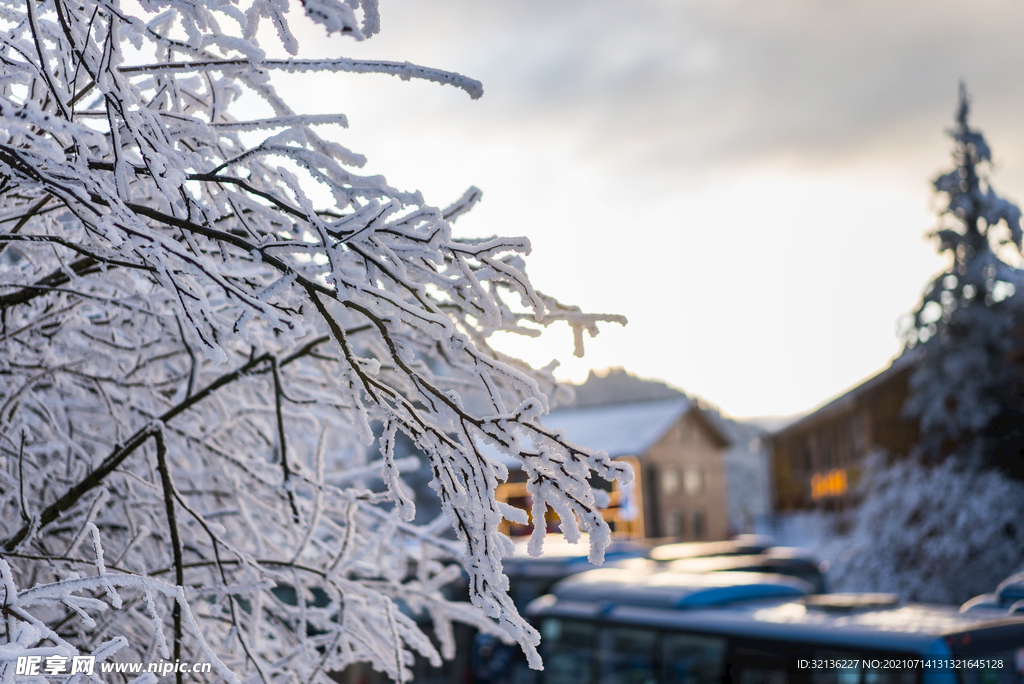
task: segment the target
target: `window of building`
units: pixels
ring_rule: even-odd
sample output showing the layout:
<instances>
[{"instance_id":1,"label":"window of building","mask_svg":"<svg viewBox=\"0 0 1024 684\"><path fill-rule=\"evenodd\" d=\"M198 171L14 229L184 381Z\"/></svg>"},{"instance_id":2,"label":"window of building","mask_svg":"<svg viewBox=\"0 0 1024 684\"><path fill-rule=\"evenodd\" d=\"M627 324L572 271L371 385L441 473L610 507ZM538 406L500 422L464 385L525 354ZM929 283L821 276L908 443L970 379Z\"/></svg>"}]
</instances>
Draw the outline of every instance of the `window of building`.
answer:
<instances>
[{"instance_id":1,"label":"window of building","mask_svg":"<svg viewBox=\"0 0 1024 684\"><path fill-rule=\"evenodd\" d=\"M673 510L668 512L666 519L666 535L670 537L681 537L685 535L685 513L680 510Z\"/></svg>"},{"instance_id":2,"label":"window of building","mask_svg":"<svg viewBox=\"0 0 1024 684\"><path fill-rule=\"evenodd\" d=\"M702 473L699 467L695 466L687 466L684 473L684 480L683 482L685 493L691 495L700 493L704 487Z\"/></svg>"},{"instance_id":3,"label":"window of building","mask_svg":"<svg viewBox=\"0 0 1024 684\"><path fill-rule=\"evenodd\" d=\"M695 538L700 539L704 537L705 531L705 518L702 510L698 510L694 512L693 517L692 531Z\"/></svg>"},{"instance_id":4,"label":"window of building","mask_svg":"<svg viewBox=\"0 0 1024 684\"><path fill-rule=\"evenodd\" d=\"M663 493L667 496L674 495L680 489L680 474L678 468L665 468L662 473L661 483Z\"/></svg>"}]
</instances>

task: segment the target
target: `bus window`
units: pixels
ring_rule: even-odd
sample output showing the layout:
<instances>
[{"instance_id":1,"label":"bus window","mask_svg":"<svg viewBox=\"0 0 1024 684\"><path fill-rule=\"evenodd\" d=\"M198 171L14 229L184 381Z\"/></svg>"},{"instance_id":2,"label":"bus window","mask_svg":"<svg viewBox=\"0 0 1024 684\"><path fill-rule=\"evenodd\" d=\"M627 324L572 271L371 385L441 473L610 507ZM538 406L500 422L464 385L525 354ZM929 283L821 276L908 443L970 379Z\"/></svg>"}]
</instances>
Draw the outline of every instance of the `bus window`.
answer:
<instances>
[{"instance_id":1,"label":"bus window","mask_svg":"<svg viewBox=\"0 0 1024 684\"><path fill-rule=\"evenodd\" d=\"M853 654L828 651L816 651L813 656L814 666L810 671L810 684L862 684L861 679L862 670L860 658ZM832 665L832 667L819 667L819 665ZM880 681L871 684L888 684Z\"/></svg>"},{"instance_id":2,"label":"bus window","mask_svg":"<svg viewBox=\"0 0 1024 684\"><path fill-rule=\"evenodd\" d=\"M597 645L598 630L595 624L589 622L556 618L548 618L543 621L541 628L542 642L542 656L546 665L543 677L545 684L593 684L595 680L595 649Z\"/></svg>"},{"instance_id":3,"label":"bus window","mask_svg":"<svg viewBox=\"0 0 1024 684\"><path fill-rule=\"evenodd\" d=\"M788 684L789 680L786 670L782 668L752 667L747 666L740 671L739 684Z\"/></svg>"},{"instance_id":4,"label":"bus window","mask_svg":"<svg viewBox=\"0 0 1024 684\"><path fill-rule=\"evenodd\" d=\"M951 649L953 658L968 667L957 670L960 684L1024 684L1024 624L1017 622L973 630L960 634L947 636L946 640Z\"/></svg>"},{"instance_id":5,"label":"bus window","mask_svg":"<svg viewBox=\"0 0 1024 684\"><path fill-rule=\"evenodd\" d=\"M891 668L869 667L864 670L863 684L915 684L918 680L918 675L921 670L909 668ZM913 658L912 654L905 657Z\"/></svg>"},{"instance_id":6,"label":"bus window","mask_svg":"<svg viewBox=\"0 0 1024 684\"><path fill-rule=\"evenodd\" d=\"M748 641L742 644L733 643L731 651L727 658L726 673L723 681L727 680L733 684L787 684L791 681L789 661L793 659L788 657L789 647L785 645L767 642Z\"/></svg>"},{"instance_id":7,"label":"bus window","mask_svg":"<svg viewBox=\"0 0 1024 684\"><path fill-rule=\"evenodd\" d=\"M648 629L625 627L608 627L606 631L606 664L600 684L657 684L659 667L656 658L657 631Z\"/></svg>"},{"instance_id":8,"label":"bus window","mask_svg":"<svg viewBox=\"0 0 1024 684\"><path fill-rule=\"evenodd\" d=\"M676 633L669 633L664 636L664 646L665 680L666 684L719 684L722 680L724 659L727 643L723 638Z\"/></svg>"},{"instance_id":9,"label":"bus window","mask_svg":"<svg viewBox=\"0 0 1024 684\"><path fill-rule=\"evenodd\" d=\"M879 654L867 655L863 653L840 652L819 650L814 652L812 658L816 666L810 669L810 684L915 684L917 680L918 670L913 668L905 668L883 667L886 660L916 659L912 654ZM832 667L822 667L822 665L832 665Z\"/></svg>"},{"instance_id":10,"label":"bus window","mask_svg":"<svg viewBox=\"0 0 1024 684\"><path fill-rule=\"evenodd\" d=\"M962 684L1019 684L1023 679L1017 665L1017 660L1024 651L1024 649L1019 649L1017 653L1011 652L985 654L970 657L977 662L969 663L977 666L969 668L962 668L958 670L959 680Z\"/></svg>"}]
</instances>

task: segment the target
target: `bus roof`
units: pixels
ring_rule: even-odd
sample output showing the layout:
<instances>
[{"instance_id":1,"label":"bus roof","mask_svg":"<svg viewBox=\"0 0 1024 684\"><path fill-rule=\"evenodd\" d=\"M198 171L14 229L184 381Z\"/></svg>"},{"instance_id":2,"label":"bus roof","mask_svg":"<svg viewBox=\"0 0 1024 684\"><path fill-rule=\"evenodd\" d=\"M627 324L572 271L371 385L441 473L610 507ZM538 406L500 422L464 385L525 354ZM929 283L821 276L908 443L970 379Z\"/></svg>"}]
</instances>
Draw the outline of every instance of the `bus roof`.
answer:
<instances>
[{"instance_id":1,"label":"bus roof","mask_svg":"<svg viewBox=\"0 0 1024 684\"><path fill-rule=\"evenodd\" d=\"M689 558L698 558L718 556L759 554L772 546L773 542L770 537L758 535L740 535L731 540L710 542L690 542L670 543L657 546L650 550L650 557L655 560L668 561Z\"/></svg>"},{"instance_id":2,"label":"bus roof","mask_svg":"<svg viewBox=\"0 0 1024 684\"><path fill-rule=\"evenodd\" d=\"M588 562L589 546L589 537L585 534L581 535L581 540L577 543L568 543L561 534L550 533L546 536L542 555L538 557L529 556L527 539L516 541L514 555L504 560L504 571L510 578L519 579L545 577L553 580L596 568ZM643 557L648 549L643 544L625 540L613 540L605 550L605 560L608 565L622 560Z\"/></svg>"},{"instance_id":3,"label":"bus roof","mask_svg":"<svg viewBox=\"0 0 1024 684\"><path fill-rule=\"evenodd\" d=\"M554 616L777 641L792 641L837 648L852 648L940 655L947 652L943 638L953 634L1006 629L1024 641L1024 618L1008 617L1005 610L962 613L955 607L918 604L898 604L894 597L872 594L868 600L858 600L856 595L801 596L795 578L747 573L717 573L701 575L684 575L668 572L641 574L637 571L609 569L589 572L567 579L555 587L555 594L539 598L526 609L531 618ZM774 585L781 592L772 597L767 589L761 597L756 595L760 589ZM719 601L701 601L701 596L713 598L717 589Z\"/></svg>"},{"instance_id":4,"label":"bus roof","mask_svg":"<svg viewBox=\"0 0 1024 684\"><path fill-rule=\"evenodd\" d=\"M687 573L698 573L722 571L728 571L751 570L755 568L764 568L762 572L774 572L769 567L788 565L818 569L820 564L808 558L796 556L784 557L761 554L757 555L737 555L691 558L669 561L666 566L671 570Z\"/></svg>"},{"instance_id":5,"label":"bus roof","mask_svg":"<svg viewBox=\"0 0 1024 684\"><path fill-rule=\"evenodd\" d=\"M608 603L665 608L692 608L723 605L740 601L755 599L804 596L814 590L810 584L795 578L749 572L728 572L688 574L642 567L608 568L586 572L569 577L555 586L554 593L561 600Z\"/></svg>"}]
</instances>

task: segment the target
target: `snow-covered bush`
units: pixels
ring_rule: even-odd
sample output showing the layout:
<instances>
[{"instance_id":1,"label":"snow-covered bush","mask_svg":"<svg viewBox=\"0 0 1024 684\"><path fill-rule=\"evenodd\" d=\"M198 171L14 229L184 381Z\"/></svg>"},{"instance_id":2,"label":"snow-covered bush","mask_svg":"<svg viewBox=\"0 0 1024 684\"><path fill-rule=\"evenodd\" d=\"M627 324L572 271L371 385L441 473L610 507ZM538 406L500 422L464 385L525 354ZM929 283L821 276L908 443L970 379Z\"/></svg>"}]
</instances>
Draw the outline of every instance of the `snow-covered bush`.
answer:
<instances>
[{"instance_id":1,"label":"snow-covered bush","mask_svg":"<svg viewBox=\"0 0 1024 684\"><path fill-rule=\"evenodd\" d=\"M452 619L518 639L536 666L538 636L511 605L500 563L512 544L498 531L502 516L519 513L494 501L494 488L508 472L481 450L489 445L522 462L536 507L556 509L569 539L589 531L595 562L609 537L586 478L630 479L629 468L569 443L536 421L546 410L552 378L490 348L488 338L495 330L535 334L537 326L565 320L576 332L578 350L600 320L534 290L522 269L526 238L457 239L450 225L480 197L475 188L443 211L375 176L358 175L363 157L317 134L318 126L346 126L344 116L304 116L276 94L271 76L291 72L376 72L435 81L480 96L480 84L462 76L404 63L267 58L256 40L261 23L270 22L287 52L297 54L285 0L138 0L0 0L0 592L0 672L9 682L19 655L213 662L213 677L233 681L314 682L354 661L368 661L397 681L407 678L414 651L437 663L440 655L409 614L427 612L444 655L452 655ZM419 526L392 447L401 432L418 446L444 514ZM304 0L305 13L328 30L363 40L378 30L377 0ZM463 570L467 572L472 605L448 602L440 589ZM379 434L380 458L367 463L365 445ZM376 477L387 486L375 492L367 483Z\"/></svg>"},{"instance_id":2,"label":"snow-covered bush","mask_svg":"<svg viewBox=\"0 0 1024 684\"><path fill-rule=\"evenodd\" d=\"M1024 484L991 469L964 468L952 458L938 464L925 464L908 458L885 465L885 459L876 460L869 491L857 511L852 529L845 535L829 538L814 549L831 563L827 578L832 591L880 591L897 593L906 600L959 604L976 595L992 591L1001 580L1024 567Z\"/></svg>"},{"instance_id":3,"label":"snow-covered bush","mask_svg":"<svg viewBox=\"0 0 1024 684\"><path fill-rule=\"evenodd\" d=\"M941 213L945 224L930 235L938 238L938 250L951 256L951 268L937 276L928 286L905 334L907 348L919 348L921 355L910 381L910 394L904 413L920 421L920 454L936 460L952 455L980 466L994 465L1024 480L1024 372L1018 352L1024 345L1020 327L1024 322L1024 293L1015 294L1024 284L1021 271L1002 258L1012 254L1020 257L1024 244L1019 207L995 194L983 173L991 161L991 152L982 134L968 125L969 101L962 85L955 127L948 132L955 142L953 156L956 168L934 180L934 188L948 200Z\"/></svg>"}]
</instances>

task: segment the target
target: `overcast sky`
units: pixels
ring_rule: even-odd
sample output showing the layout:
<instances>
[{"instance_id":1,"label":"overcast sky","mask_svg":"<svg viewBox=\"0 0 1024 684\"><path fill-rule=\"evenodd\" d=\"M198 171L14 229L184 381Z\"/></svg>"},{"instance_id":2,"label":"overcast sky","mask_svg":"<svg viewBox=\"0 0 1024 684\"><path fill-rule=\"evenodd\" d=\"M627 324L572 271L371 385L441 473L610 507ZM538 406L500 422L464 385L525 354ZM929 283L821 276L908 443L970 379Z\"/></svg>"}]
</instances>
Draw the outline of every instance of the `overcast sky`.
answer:
<instances>
[{"instance_id":1,"label":"overcast sky","mask_svg":"<svg viewBox=\"0 0 1024 684\"><path fill-rule=\"evenodd\" d=\"M381 0L382 34L360 44L312 28L301 37L304 54L405 60L469 75L484 82L484 97L475 102L454 88L373 75L294 77L283 87L304 111L343 111L351 123L339 138L369 158L368 171L385 174L394 187L422 190L430 203L444 207L472 184L483 189L483 201L455 226L464 235L527 235L535 246L527 267L537 288L590 311L626 314L627 327L606 326L581 360L573 359L570 334L554 329L540 340L507 341L504 348L537 364L560 359L562 376L580 380L590 368L621 366L705 397L735 416L804 412L881 369L898 350L897 318L914 306L927 279L944 265L923 234L936 223L930 179L949 165L950 144L942 131L952 123L958 79L966 80L974 102L972 121L986 133L995 155L993 186L1008 198L1024 200L1024 40L1024 3L991 1L655 0Z\"/></svg>"}]
</instances>

